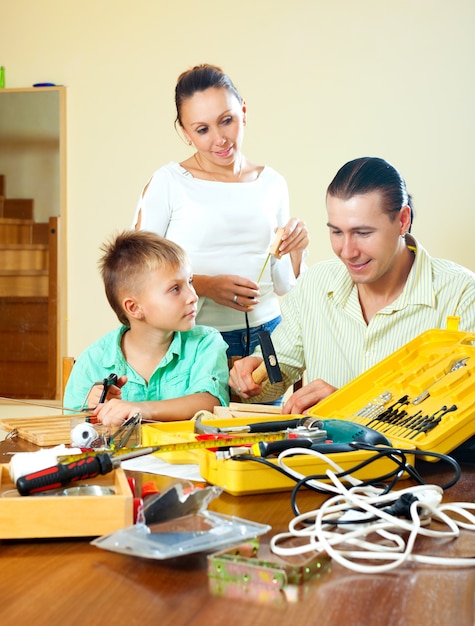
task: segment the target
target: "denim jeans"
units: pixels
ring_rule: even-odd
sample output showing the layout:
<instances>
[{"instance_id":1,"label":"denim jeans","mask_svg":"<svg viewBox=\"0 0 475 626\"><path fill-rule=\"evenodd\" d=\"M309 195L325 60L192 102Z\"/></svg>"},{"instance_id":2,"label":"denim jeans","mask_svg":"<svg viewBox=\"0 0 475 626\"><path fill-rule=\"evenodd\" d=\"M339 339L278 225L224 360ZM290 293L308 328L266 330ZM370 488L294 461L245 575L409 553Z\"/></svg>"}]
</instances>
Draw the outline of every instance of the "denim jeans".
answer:
<instances>
[{"instance_id":1,"label":"denim jeans","mask_svg":"<svg viewBox=\"0 0 475 626\"><path fill-rule=\"evenodd\" d=\"M279 316L260 326L249 329L250 341L249 351L247 348L247 341L248 329L241 329L233 331L226 331L221 333L228 346L227 355L229 361L233 358L242 358L253 353L254 349L259 345L258 332L266 329L270 334L280 322L282 318ZM275 400L264 403L270 405L281 406L284 397L282 396ZM230 389L231 394L235 392Z\"/></svg>"},{"instance_id":2,"label":"denim jeans","mask_svg":"<svg viewBox=\"0 0 475 626\"><path fill-rule=\"evenodd\" d=\"M241 358L252 354L255 348L259 345L258 332L265 330L272 332L280 322L282 318L280 316L260 326L250 329L250 343L249 350L247 350L247 329L243 329L232 331L227 331L221 333L228 346L227 355L228 359L235 357L239 357Z\"/></svg>"}]
</instances>

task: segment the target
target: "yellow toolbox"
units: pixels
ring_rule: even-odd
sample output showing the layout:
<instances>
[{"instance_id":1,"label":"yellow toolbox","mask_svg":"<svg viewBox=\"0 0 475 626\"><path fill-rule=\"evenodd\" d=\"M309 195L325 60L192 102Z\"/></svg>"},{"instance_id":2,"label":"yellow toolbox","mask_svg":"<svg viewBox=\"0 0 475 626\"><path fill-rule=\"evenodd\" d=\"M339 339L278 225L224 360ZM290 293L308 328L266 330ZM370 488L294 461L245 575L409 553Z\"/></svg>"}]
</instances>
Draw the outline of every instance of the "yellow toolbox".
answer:
<instances>
[{"instance_id":1,"label":"yellow toolbox","mask_svg":"<svg viewBox=\"0 0 475 626\"><path fill-rule=\"evenodd\" d=\"M422 334L309 410L308 414L316 419L329 420L343 420L369 427L384 435L394 447L447 454L475 434L475 334L460 332L456 330L431 330ZM258 462L219 458L213 450L194 450L179 453L179 457L172 455L168 460L199 463L202 478L234 495L290 490L295 484L294 480ZM144 427L144 445L194 440L193 422L162 423ZM302 475L324 474L330 466L325 460L305 455L285 458L287 466ZM363 450L327 454L329 462L335 462L345 471L374 456L374 452ZM276 415L266 416L249 412L248 417L209 420L208 424L219 427L237 426L260 421L274 421L280 418ZM384 457L354 473L357 478L368 479L394 470L394 463ZM437 460L427 454L421 457L426 460ZM279 419L289 419L296 416L285 415ZM414 459L409 453L408 461L413 463ZM271 463L278 464L274 458Z\"/></svg>"},{"instance_id":2,"label":"yellow toolbox","mask_svg":"<svg viewBox=\"0 0 475 626\"><path fill-rule=\"evenodd\" d=\"M240 495L290 490L296 484L293 479L257 461L228 459L219 458L215 450L198 449L155 454L173 463L198 463L202 478L212 484L219 486L232 495ZM169 422L143 426L142 441L144 445L157 445L169 443L183 443L196 441L193 421L174 422L172 431ZM294 471L302 475L324 474L327 468L333 468L321 458L305 455L288 458L286 464ZM297 419L303 416L291 415L280 416L251 415L245 418L234 418L203 420L203 424L220 428L239 427L258 422L273 422L280 419ZM344 471L349 470L357 465L370 459L375 453L365 450L356 450L329 454L324 456L339 465ZM384 457L354 473L358 479L369 479L395 469L395 464ZM269 456L266 460L273 465L277 465L277 459ZM236 445L231 440L229 446ZM414 445L407 448L413 449Z\"/></svg>"},{"instance_id":3,"label":"yellow toolbox","mask_svg":"<svg viewBox=\"0 0 475 626\"><path fill-rule=\"evenodd\" d=\"M315 417L344 419L362 424L380 432L402 446L412 444L420 451L431 451L445 454L453 450L475 434L475 334L439 329L424 332L388 357L309 410L309 414ZM431 456L421 456L428 461L437 460Z\"/></svg>"}]
</instances>

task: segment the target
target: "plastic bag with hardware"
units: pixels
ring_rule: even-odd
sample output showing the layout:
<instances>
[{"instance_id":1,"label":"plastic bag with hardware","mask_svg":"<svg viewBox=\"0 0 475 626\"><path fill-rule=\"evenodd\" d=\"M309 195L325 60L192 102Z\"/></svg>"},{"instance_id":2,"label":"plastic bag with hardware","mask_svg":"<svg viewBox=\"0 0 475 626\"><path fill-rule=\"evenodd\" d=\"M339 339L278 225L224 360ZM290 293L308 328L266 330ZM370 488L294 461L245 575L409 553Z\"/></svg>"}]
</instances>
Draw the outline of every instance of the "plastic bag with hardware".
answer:
<instances>
[{"instance_id":1,"label":"plastic bag with hardware","mask_svg":"<svg viewBox=\"0 0 475 626\"><path fill-rule=\"evenodd\" d=\"M201 552L209 552L238 544L261 535L269 531L272 527L232 516L223 515L207 510L208 504L222 493L222 489L214 486L198 487L188 482L178 482L149 500L139 510L137 521L134 525L95 539L91 543L99 548L132 556L161 560Z\"/></svg>"}]
</instances>

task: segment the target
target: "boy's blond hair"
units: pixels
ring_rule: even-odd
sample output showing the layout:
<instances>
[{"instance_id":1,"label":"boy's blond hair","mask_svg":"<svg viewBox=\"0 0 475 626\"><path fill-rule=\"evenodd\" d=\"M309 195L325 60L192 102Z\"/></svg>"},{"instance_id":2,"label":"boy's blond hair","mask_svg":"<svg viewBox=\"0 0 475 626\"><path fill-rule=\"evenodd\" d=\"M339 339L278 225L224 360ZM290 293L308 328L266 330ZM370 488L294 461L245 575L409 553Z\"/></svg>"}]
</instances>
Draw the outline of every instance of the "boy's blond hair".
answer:
<instances>
[{"instance_id":1,"label":"boy's blond hair","mask_svg":"<svg viewBox=\"0 0 475 626\"><path fill-rule=\"evenodd\" d=\"M123 325L131 326L121 303L124 294L133 294L137 292L146 276L151 272L161 268L174 269L181 267L189 263L186 253L179 245L152 232L140 230L122 232L101 246L103 254L99 261L99 266L105 289L106 295L110 305Z\"/></svg>"}]
</instances>

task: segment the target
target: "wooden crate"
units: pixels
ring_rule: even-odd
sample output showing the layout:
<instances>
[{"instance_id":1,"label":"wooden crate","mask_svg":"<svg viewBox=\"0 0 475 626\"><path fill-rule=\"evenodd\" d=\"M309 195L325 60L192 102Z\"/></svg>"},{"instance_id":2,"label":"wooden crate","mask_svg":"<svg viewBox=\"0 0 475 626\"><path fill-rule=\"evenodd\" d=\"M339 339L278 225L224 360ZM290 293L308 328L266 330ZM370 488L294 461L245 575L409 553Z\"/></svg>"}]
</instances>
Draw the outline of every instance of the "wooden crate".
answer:
<instances>
[{"instance_id":1,"label":"wooden crate","mask_svg":"<svg viewBox=\"0 0 475 626\"><path fill-rule=\"evenodd\" d=\"M114 495L90 496L70 496L48 495L20 496L12 481L6 464L0 464L0 539L11 539L98 536L110 533L133 524L133 496L124 472L120 467L108 474L84 481L74 482L75 486L80 484L97 485L114 489Z\"/></svg>"}]
</instances>

